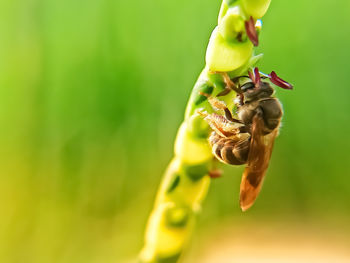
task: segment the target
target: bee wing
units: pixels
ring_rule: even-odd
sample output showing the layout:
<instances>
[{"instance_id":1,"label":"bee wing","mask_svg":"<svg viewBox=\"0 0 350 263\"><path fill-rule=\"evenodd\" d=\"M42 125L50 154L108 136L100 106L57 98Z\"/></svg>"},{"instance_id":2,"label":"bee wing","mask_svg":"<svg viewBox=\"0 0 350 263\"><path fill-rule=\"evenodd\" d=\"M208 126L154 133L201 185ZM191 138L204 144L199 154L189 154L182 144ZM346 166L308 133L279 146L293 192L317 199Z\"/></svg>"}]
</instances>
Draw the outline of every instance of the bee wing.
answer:
<instances>
[{"instance_id":1,"label":"bee wing","mask_svg":"<svg viewBox=\"0 0 350 263\"><path fill-rule=\"evenodd\" d=\"M250 148L248 158L247 165L244 171L240 187L240 205L242 210L245 211L250 208L253 204L259 193L268 167L272 152L274 141L278 133L278 128L269 134L264 136L263 133L264 123L263 119L259 115L255 115L253 119L252 128Z\"/></svg>"}]
</instances>

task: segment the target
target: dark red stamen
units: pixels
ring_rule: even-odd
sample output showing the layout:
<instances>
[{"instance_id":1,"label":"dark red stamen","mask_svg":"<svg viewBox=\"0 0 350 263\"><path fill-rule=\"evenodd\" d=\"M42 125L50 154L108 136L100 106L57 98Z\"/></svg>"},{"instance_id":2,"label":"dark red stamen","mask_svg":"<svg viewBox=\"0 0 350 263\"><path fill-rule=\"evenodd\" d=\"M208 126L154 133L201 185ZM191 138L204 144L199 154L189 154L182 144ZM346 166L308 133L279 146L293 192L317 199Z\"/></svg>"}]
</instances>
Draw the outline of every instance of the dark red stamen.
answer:
<instances>
[{"instance_id":1,"label":"dark red stamen","mask_svg":"<svg viewBox=\"0 0 350 263\"><path fill-rule=\"evenodd\" d=\"M255 26L255 22L252 15L248 21L245 21L245 27L248 38L250 39L254 46L258 46L259 45L259 41L257 32Z\"/></svg>"},{"instance_id":2,"label":"dark red stamen","mask_svg":"<svg viewBox=\"0 0 350 263\"><path fill-rule=\"evenodd\" d=\"M261 82L261 78L260 73L258 67L256 67L252 70L254 71L248 71L249 78L251 79L255 86L255 88L258 88L259 87Z\"/></svg>"},{"instance_id":3,"label":"dark red stamen","mask_svg":"<svg viewBox=\"0 0 350 263\"><path fill-rule=\"evenodd\" d=\"M284 89L289 89L289 90L293 89L293 85L284 80L277 76L277 74L273 71L272 71L269 76L271 82L276 85Z\"/></svg>"},{"instance_id":4,"label":"dark red stamen","mask_svg":"<svg viewBox=\"0 0 350 263\"><path fill-rule=\"evenodd\" d=\"M258 67L255 67L254 70L255 79L255 83L256 87L259 87L261 79Z\"/></svg>"},{"instance_id":5,"label":"dark red stamen","mask_svg":"<svg viewBox=\"0 0 350 263\"><path fill-rule=\"evenodd\" d=\"M209 176L213 179L219 178L222 177L222 171L220 170L213 170L209 172Z\"/></svg>"}]
</instances>

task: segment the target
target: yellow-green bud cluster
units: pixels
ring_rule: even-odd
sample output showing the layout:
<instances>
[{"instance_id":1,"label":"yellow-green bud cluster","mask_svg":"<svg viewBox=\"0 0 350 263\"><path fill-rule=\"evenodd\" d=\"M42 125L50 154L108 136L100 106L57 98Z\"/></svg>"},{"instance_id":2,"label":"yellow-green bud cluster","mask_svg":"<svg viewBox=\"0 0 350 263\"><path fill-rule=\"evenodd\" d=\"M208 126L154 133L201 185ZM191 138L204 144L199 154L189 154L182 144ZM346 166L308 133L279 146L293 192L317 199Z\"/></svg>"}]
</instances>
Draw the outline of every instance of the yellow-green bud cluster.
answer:
<instances>
[{"instance_id":1,"label":"yellow-green bud cluster","mask_svg":"<svg viewBox=\"0 0 350 263\"><path fill-rule=\"evenodd\" d=\"M249 20L251 17L256 21L262 17L266 12L270 4L271 0L228 0L223 2L221 7L218 21L218 25L214 30L211 36L207 50L206 57L206 61L207 65L211 71L229 72L237 69L247 62L252 55L253 49L253 45L247 37L245 26L245 22ZM261 24L259 20L256 24L256 28L259 33Z\"/></svg>"}]
</instances>

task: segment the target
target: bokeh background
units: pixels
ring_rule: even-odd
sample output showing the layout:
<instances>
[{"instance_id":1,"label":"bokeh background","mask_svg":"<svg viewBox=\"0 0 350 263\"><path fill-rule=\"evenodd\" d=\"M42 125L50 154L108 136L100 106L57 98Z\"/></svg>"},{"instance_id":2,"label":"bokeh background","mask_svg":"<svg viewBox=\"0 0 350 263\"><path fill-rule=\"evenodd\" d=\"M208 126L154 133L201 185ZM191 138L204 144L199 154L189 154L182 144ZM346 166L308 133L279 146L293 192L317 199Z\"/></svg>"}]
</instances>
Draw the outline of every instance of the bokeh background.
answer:
<instances>
[{"instance_id":1,"label":"bokeh background","mask_svg":"<svg viewBox=\"0 0 350 263\"><path fill-rule=\"evenodd\" d=\"M132 262L141 247L143 231L162 173L172 156L172 146L177 129L183 118L184 109L192 87L204 64L204 55L210 34L216 23L220 0L134 1L120 0L1 0L0 6L0 263L93 263ZM346 0L330 1L273 1L264 21L259 52L266 54L259 68L268 73L273 70L296 86L294 92L278 90L277 94L283 103L285 112L281 134L276 142L269 172L259 199L251 210L243 214L238 207L238 194L241 168L225 168L225 177L213 181L187 256L187 263L219 262L279 262L350 262L350 225L350 146L349 27L350 2Z\"/></svg>"}]
</instances>

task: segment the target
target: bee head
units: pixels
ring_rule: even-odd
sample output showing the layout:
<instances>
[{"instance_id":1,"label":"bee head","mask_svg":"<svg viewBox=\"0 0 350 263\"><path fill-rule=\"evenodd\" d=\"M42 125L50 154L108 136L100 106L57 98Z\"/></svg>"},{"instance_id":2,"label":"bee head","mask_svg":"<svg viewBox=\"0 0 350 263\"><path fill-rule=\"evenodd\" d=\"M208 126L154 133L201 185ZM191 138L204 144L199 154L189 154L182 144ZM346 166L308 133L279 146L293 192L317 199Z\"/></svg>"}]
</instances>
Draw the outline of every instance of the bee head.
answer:
<instances>
[{"instance_id":1,"label":"bee head","mask_svg":"<svg viewBox=\"0 0 350 263\"><path fill-rule=\"evenodd\" d=\"M270 96L274 94L274 90L268 82L266 82L262 81L258 68L254 68L254 72L249 71L249 81L247 82L243 85L241 87L242 92L246 101L258 100L258 99L271 97Z\"/></svg>"},{"instance_id":2,"label":"bee head","mask_svg":"<svg viewBox=\"0 0 350 263\"><path fill-rule=\"evenodd\" d=\"M263 79L268 79L273 84L281 88L290 90L293 89L293 85L284 80L277 76L277 75L273 70L269 75L265 75L261 76L259 70L256 66L253 71L248 71L249 77L249 82L247 82L242 86L240 87L242 92L244 96L245 101L250 101L259 99L263 98L267 98L273 95L274 91L270 83L262 80Z\"/></svg>"},{"instance_id":3,"label":"bee head","mask_svg":"<svg viewBox=\"0 0 350 263\"><path fill-rule=\"evenodd\" d=\"M250 101L257 100L263 98L267 98L272 96L274 92L274 90L269 83L265 82L260 82L259 85L257 85L253 82L250 81L250 82L245 83L241 88L242 91L245 99L246 101Z\"/></svg>"}]
</instances>

